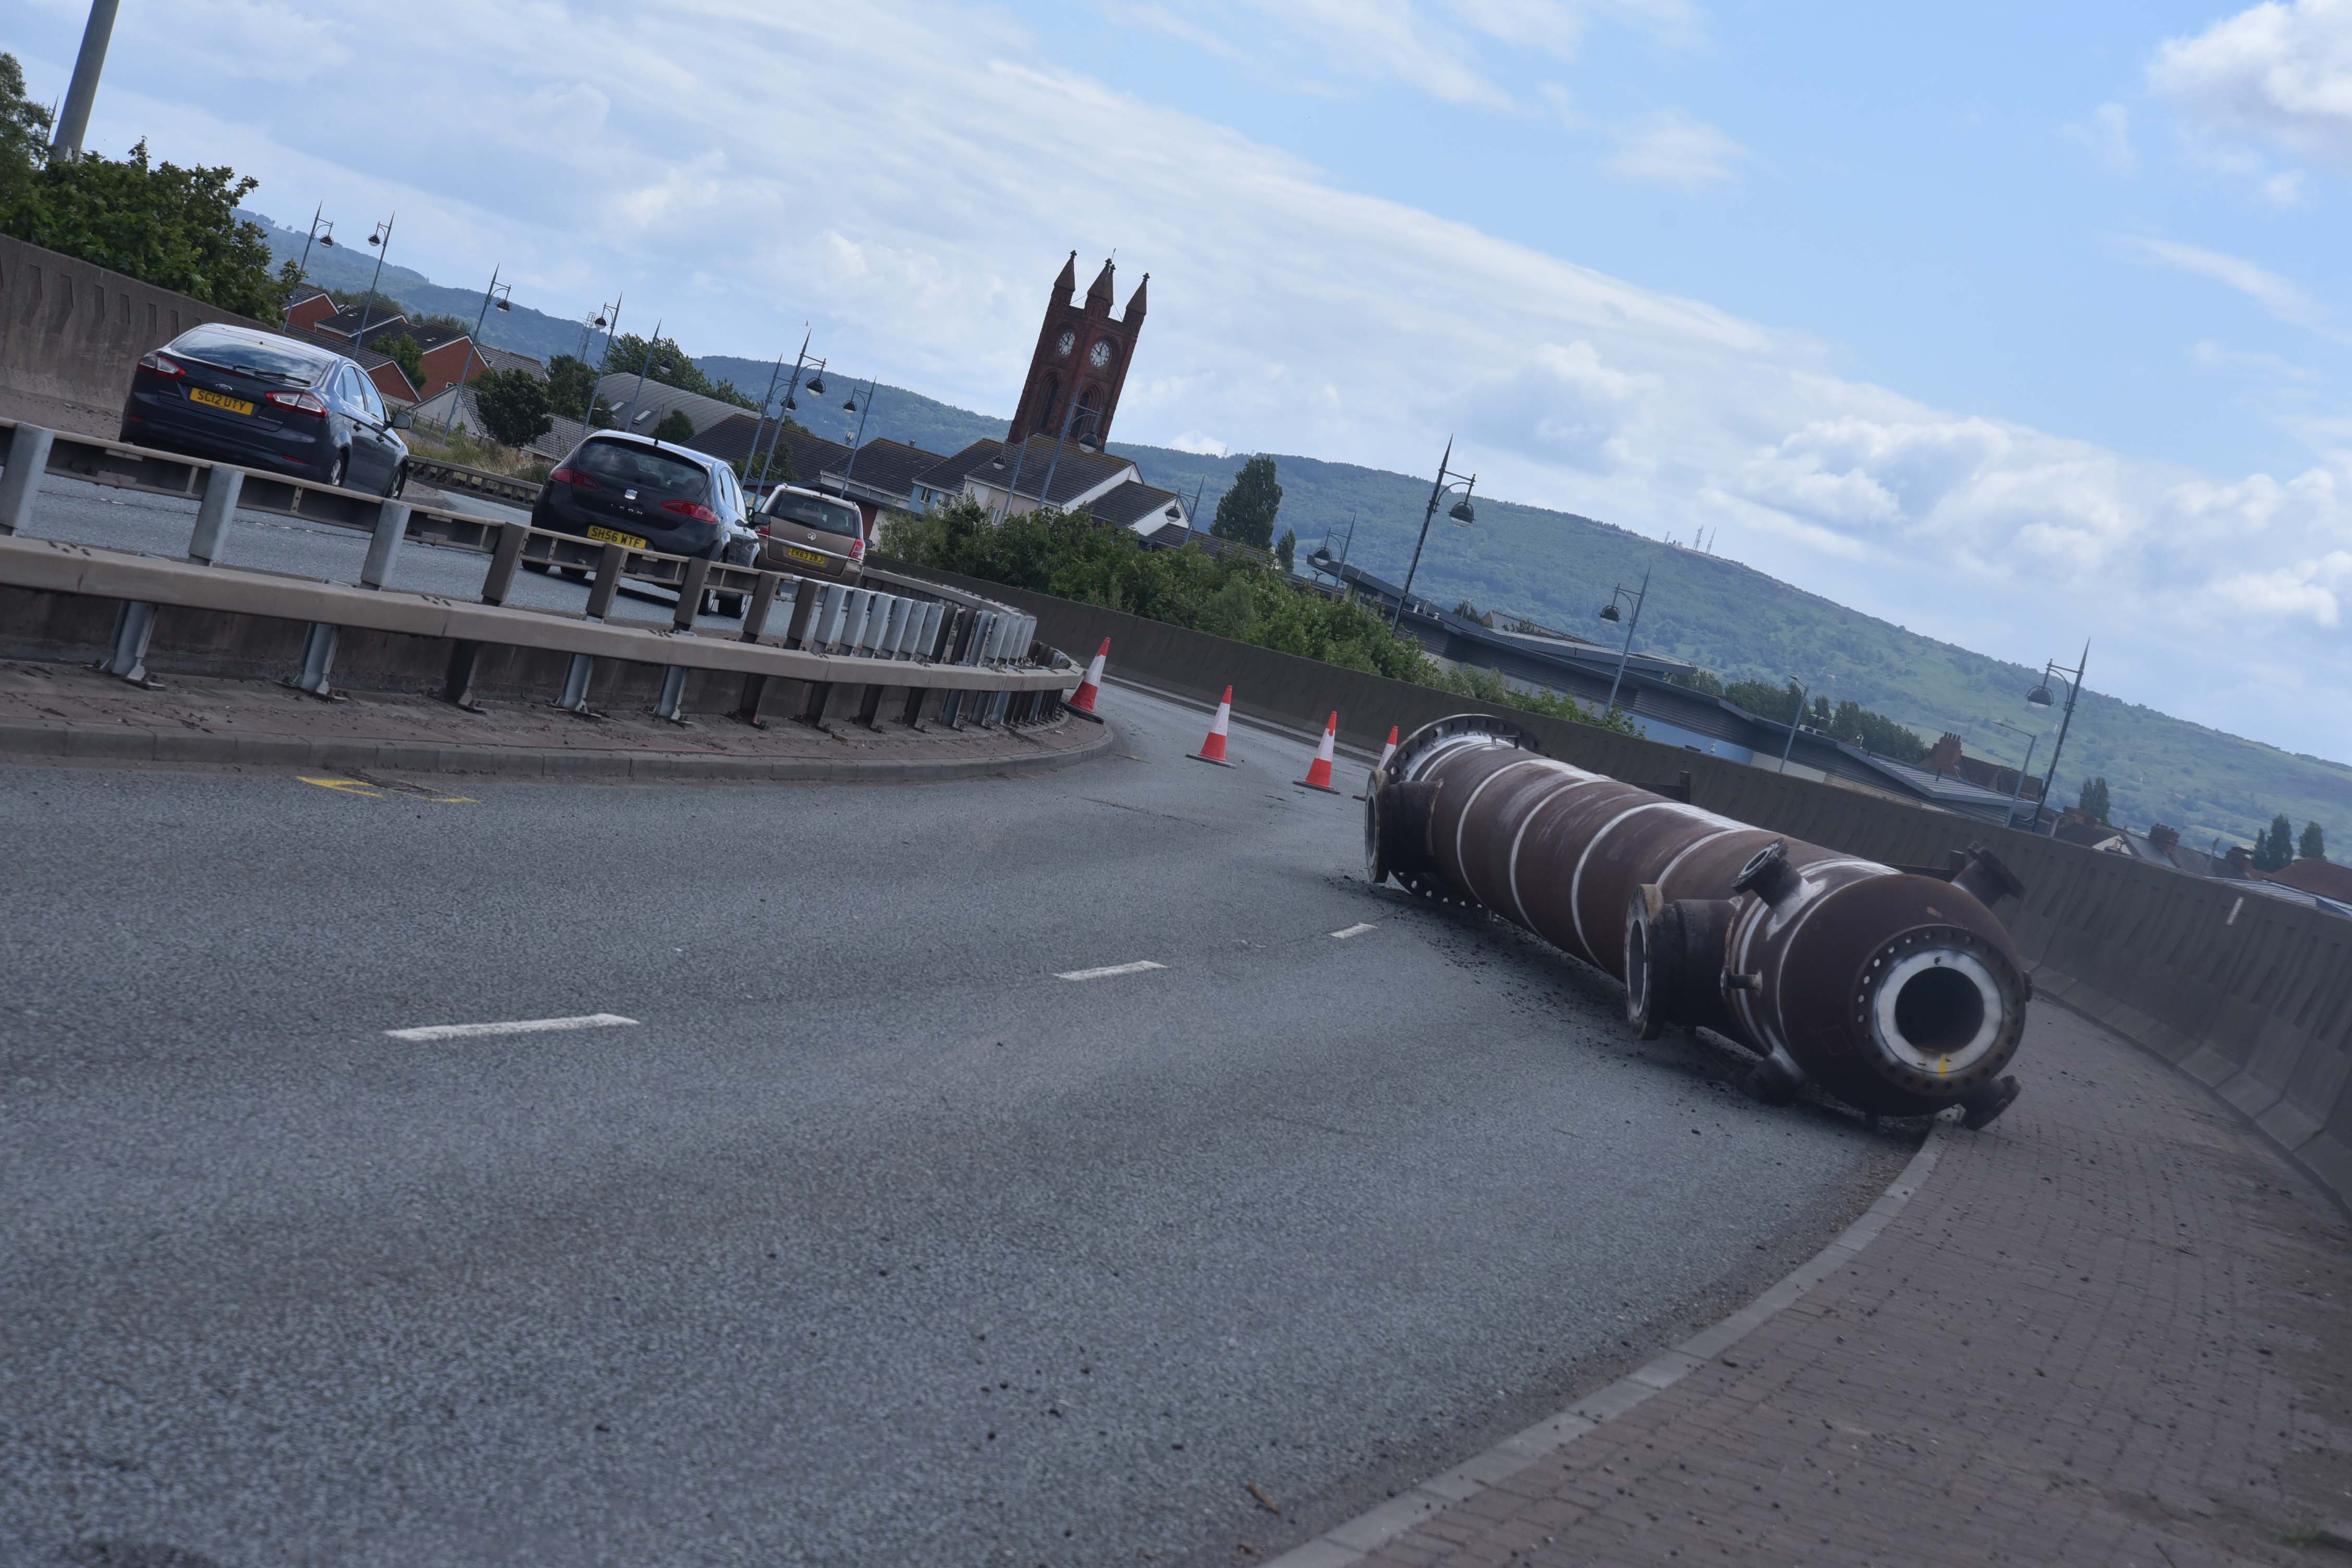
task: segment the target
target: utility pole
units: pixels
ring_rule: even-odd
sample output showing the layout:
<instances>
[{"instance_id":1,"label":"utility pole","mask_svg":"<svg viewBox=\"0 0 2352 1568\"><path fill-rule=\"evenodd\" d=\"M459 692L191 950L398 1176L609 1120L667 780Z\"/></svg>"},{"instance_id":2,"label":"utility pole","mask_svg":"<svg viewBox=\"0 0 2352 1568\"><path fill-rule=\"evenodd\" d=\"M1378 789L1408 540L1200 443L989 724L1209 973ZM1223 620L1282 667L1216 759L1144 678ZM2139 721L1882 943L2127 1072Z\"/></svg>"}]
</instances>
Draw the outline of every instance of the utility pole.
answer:
<instances>
[{"instance_id":1,"label":"utility pole","mask_svg":"<svg viewBox=\"0 0 2352 1568\"><path fill-rule=\"evenodd\" d=\"M121 0L93 0L62 110L58 116L50 149L52 160L79 158Z\"/></svg>"},{"instance_id":2,"label":"utility pole","mask_svg":"<svg viewBox=\"0 0 2352 1568\"><path fill-rule=\"evenodd\" d=\"M2088 640L2077 666L2072 672L2073 677L2059 733L2045 778L2042 799L2036 807L2035 825L2038 833L2041 808L2048 805L2056 770L2068 732L2086 667ZM2063 668L2053 666L2046 667L2045 679L2049 668Z\"/></svg>"},{"instance_id":3,"label":"utility pole","mask_svg":"<svg viewBox=\"0 0 2352 1568\"><path fill-rule=\"evenodd\" d=\"M1789 737L1785 744L1780 772L1785 773L1792 753L1794 738L1803 716L1805 700L1810 689L1801 684L1795 712L1790 721ZM1628 644L1630 647L1631 632L1629 628Z\"/></svg>"}]
</instances>

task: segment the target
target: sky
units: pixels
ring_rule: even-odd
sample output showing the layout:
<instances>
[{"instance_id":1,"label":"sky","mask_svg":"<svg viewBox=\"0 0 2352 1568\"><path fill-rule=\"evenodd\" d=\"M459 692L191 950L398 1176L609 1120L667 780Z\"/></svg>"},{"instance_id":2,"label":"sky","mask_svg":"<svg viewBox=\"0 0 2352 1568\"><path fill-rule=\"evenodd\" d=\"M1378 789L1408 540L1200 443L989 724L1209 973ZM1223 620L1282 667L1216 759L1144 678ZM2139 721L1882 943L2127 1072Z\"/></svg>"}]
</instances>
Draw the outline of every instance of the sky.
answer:
<instances>
[{"instance_id":1,"label":"sky","mask_svg":"<svg viewBox=\"0 0 2352 1568\"><path fill-rule=\"evenodd\" d=\"M623 330L662 329L691 352L770 355L813 330L816 353L967 408L1009 409L1052 278L1075 247L1082 280L1115 251L1121 300L1148 270L1150 314L1119 409L1119 439L1213 451L1276 451L1427 472L1448 437L1482 492L1580 512L1660 538L1714 529L1718 552L1909 628L2031 665L2091 647L2091 688L2300 752L2352 761L2352 294L2337 265L2352 232L2352 0L1787 6L1724 0L1073 0L1001 5L747 0L415 0L383 9L245 0L124 0L87 145L232 166L262 181L248 205L299 228L320 202L347 246L396 212L392 258L453 286L501 267L520 302L577 317L625 290ZM78 0L0 0L1 33L43 101L62 95L87 7Z\"/></svg>"}]
</instances>

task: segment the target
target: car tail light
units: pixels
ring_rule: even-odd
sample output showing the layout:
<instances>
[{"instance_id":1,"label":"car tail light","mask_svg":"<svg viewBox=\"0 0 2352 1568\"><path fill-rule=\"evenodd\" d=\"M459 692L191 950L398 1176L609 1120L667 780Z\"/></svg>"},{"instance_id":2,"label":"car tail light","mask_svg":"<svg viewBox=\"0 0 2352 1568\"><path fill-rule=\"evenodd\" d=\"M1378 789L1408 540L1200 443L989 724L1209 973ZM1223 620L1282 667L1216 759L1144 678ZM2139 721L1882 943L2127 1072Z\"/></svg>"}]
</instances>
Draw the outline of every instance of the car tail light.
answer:
<instances>
[{"instance_id":1,"label":"car tail light","mask_svg":"<svg viewBox=\"0 0 2352 1568\"><path fill-rule=\"evenodd\" d=\"M764 521L753 525L753 532L763 539L771 536L771 525Z\"/></svg>"},{"instance_id":2,"label":"car tail light","mask_svg":"<svg viewBox=\"0 0 2352 1568\"><path fill-rule=\"evenodd\" d=\"M663 502L662 508L665 511L688 517L694 521L715 523L720 521L717 513L705 504L681 500L673 500Z\"/></svg>"},{"instance_id":3,"label":"car tail light","mask_svg":"<svg viewBox=\"0 0 2352 1568\"><path fill-rule=\"evenodd\" d=\"M266 394L265 400L275 406L295 412L323 417L327 411L327 404L313 393L278 391Z\"/></svg>"},{"instance_id":4,"label":"car tail light","mask_svg":"<svg viewBox=\"0 0 2352 1568\"><path fill-rule=\"evenodd\" d=\"M145 355L138 362L141 368L168 378L183 378L186 374L182 364L157 350Z\"/></svg>"},{"instance_id":5,"label":"car tail light","mask_svg":"<svg viewBox=\"0 0 2352 1568\"><path fill-rule=\"evenodd\" d=\"M578 489L597 490L602 489L600 482L590 473L568 466L556 468L550 477L551 482L562 482Z\"/></svg>"},{"instance_id":6,"label":"car tail light","mask_svg":"<svg viewBox=\"0 0 2352 1568\"><path fill-rule=\"evenodd\" d=\"M865 540L861 537L853 537L850 547L850 558L853 563L861 563L867 548Z\"/></svg>"}]
</instances>

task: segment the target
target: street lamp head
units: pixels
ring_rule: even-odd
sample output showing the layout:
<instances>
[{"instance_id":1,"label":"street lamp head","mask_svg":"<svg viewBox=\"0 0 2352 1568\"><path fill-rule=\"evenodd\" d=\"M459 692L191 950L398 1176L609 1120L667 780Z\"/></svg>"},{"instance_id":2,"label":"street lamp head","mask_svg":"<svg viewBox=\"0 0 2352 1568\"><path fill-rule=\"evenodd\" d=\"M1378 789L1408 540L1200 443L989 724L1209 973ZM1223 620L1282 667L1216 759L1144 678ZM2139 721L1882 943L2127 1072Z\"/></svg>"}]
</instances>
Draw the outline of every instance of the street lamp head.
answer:
<instances>
[{"instance_id":1,"label":"street lamp head","mask_svg":"<svg viewBox=\"0 0 2352 1568\"><path fill-rule=\"evenodd\" d=\"M1470 500L1466 496L1449 510L1448 515L1455 523L1466 527L1475 521L1475 512Z\"/></svg>"},{"instance_id":2,"label":"street lamp head","mask_svg":"<svg viewBox=\"0 0 2352 1568\"><path fill-rule=\"evenodd\" d=\"M496 307L500 312L510 311L510 301L502 296L497 302Z\"/></svg>"},{"instance_id":3,"label":"street lamp head","mask_svg":"<svg viewBox=\"0 0 2352 1568\"><path fill-rule=\"evenodd\" d=\"M2037 684L2027 695L2025 700L2029 706L2038 709L2049 709L2054 704L2054 695L2046 684Z\"/></svg>"},{"instance_id":4,"label":"street lamp head","mask_svg":"<svg viewBox=\"0 0 2352 1568\"><path fill-rule=\"evenodd\" d=\"M1619 623L1622 617L1614 601L1602 607L1599 613L1601 620L1612 623Z\"/></svg>"},{"instance_id":5,"label":"street lamp head","mask_svg":"<svg viewBox=\"0 0 2352 1568\"><path fill-rule=\"evenodd\" d=\"M798 409L797 400L788 396L782 405L785 411L794 411Z\"/></svg>"},{"instance_id":6,"label":"street lamp head","mask_svg":"<svg viewBox=\"0 0 2352 1568\"><path fill-rule=\"evenodd\" d=\"M322 247L332 247L335 243L331 233L322 233L320 237L320 242Z\"/></svg>"},{"instance_id":7,"label":"street lamp head","mask_svg":"<svg viewBox=\"0 0 2352 1568\"><path fill-rule=\"evenodd\" d=\"M857 412L857 406L853 396L845 397L842 407L848 412Z\"/></svg>"},{"instance_id":8,"label":"street lamp head","mask_svg":"<svg viewBox=\"0 0 2352 1568\"><path fill-rule=\"evenodd\" d=\"M820 374L813 375L807 384L809 390L814 395L823 395L826 389Z\"/></svg>"}]
</instances>

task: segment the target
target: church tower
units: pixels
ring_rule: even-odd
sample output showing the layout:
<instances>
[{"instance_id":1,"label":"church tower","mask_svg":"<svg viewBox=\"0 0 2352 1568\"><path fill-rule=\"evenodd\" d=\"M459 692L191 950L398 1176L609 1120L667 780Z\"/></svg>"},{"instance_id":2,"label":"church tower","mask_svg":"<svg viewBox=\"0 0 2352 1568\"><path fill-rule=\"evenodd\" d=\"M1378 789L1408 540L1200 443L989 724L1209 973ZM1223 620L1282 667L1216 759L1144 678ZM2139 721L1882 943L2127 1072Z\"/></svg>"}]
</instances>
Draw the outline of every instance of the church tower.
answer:
<instances>
[{"instance_id":1,"label":"church tower","mask_svg":"<svg viewBox=\"0 0 2352 1568\"><path fill-rule=\"evenodd\" d=\"M1071 437L1097 445L1106 441L1147 309L1148 273L1130 299L1122 316L1112 317L1114 267L1108 258L1082 302L1076 300L1075 250L1053 287L1029 372L1006 438L1010 445L1034 435L1055 438L1066 427Z\"/></svg>"}]
</instances>

